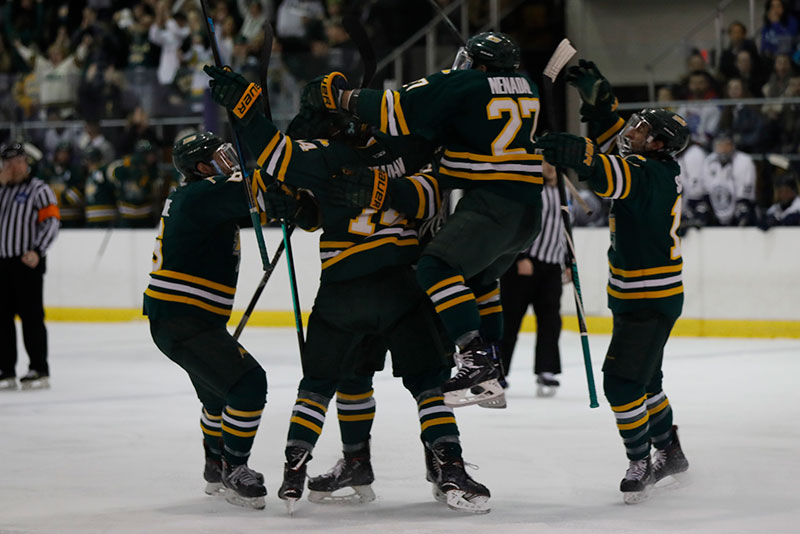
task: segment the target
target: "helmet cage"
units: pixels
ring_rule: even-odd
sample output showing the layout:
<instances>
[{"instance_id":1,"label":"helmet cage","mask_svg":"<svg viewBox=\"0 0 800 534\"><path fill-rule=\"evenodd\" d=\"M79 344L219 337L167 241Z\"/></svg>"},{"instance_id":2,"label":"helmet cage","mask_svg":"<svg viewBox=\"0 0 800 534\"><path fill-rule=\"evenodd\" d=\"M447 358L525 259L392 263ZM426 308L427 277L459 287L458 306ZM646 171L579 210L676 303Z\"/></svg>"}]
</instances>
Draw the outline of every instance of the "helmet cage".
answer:
<instances>
[{"instance_id":1,"label":"helmet cage","mask_svg":"<svg viewBox=\"0 0 800 534\"><path fill-rule=\"evenodd\" d=\"M470 70L474 62L472 57L467 50L466 47L462 46L459 49L455 57L452 65L451 70Z\"/></svg>"},{"instance_id":2,"label":"helmet cage","mask_svg":"<svg viewBox=\"0 0 800 534\"><path fill-rule=\"evenodd\" d=\"M240 165L237 154L231 143L227 142L219 146L212 154L211 158L207 163L213 167L217 172L219 174L228 176L240 170Z\"/></svg>"},{"instance_id":3,"label":"helmet cage","mask_svg":"<svg viewBox=\"0 0 800 534\"><path fill-rule=\"evenodd\" d=\"M617 136L617 143L619 152L624 158L635 153L645 153L644 148L655 139L652 134L653 130L653 126L643 117L638 113L633 113ZM637 130L645 125L649 128L644 139L644 143L641 150L636 150L632 145L632 141L626 134L633 130Z\"/></svg>"}]
</instances>

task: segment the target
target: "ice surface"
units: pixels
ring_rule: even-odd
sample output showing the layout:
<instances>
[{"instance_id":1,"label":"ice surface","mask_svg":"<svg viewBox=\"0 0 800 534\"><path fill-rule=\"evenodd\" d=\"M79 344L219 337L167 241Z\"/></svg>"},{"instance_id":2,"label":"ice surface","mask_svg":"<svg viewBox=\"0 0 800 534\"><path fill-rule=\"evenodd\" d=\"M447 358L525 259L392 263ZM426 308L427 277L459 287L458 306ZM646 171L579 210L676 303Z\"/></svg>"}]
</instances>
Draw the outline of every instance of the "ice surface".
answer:
<instances>
[{"instance_id":1,"label":"ice surface","mask_svg":"<svg viewBox=\"0 0 800 534\"><path fill-rule=\"evenodd\" d=\"M630 532L723 533L776 533L800 531L800 500L795 489L800 475L800 340L673 338L667 347L665 385L691 466L692 485L673 491L660 491L644 504L624 506L617 486L628 465L609 408L602 398L600 364L609 336L590 336L601 407L589 410L578 335L567 331L562 336L563 386L554 399L536 399L531 359L533 334L522 334L510 375L507 411L468 407L457 410L466 460L481 467L470 473L492 490L492 512L485 516L460 515L435 502L425 479L415 404L400 382L385 371L375 377L377 414L373 430L373 460L377 501L365 505L337 506L300 502L294 517L289 517L276 494L281 479L284 442L300 372L294 330L248 328L242 341L268 371L269 398L250 464L265 474L269 493L266 511L244 510L203 494L199 405L186 374L154 348L145 322L119 324L49 323L52 390L0 393L0 532L113 533L329 532L334 533L624 533ZM311 476L327 471L340 455L339 434L333 407L309 468ZM27 361L23 351L16 372L24 373Z\"/></svg>"}]
</instances>

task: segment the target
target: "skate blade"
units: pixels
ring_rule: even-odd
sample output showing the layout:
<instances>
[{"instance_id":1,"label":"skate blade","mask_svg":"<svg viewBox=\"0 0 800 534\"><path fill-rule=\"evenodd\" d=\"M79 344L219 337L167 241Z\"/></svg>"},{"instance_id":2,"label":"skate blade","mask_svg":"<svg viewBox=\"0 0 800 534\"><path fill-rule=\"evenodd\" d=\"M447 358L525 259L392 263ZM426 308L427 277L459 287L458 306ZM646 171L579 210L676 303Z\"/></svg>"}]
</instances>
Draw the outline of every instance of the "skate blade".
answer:
<instances>
[{"instance_id":1,"label":"skate blade","mask_svg":"<svg viewBox=\"0 0 800 534\"><path fill-rule=\"evenodd\" d=\"M439 488L434 482L432 485L432 493L435 500L440 503L447 504L447 497Z\"/></svg>"},{"instance_id":2,"label":"skate blade","mask_svg":"<svg viewBox=\"0 0 800 534\"><path fill-rule=\"evenodd\" d=\"M360 504L374 501L376 498L375 494L370 485L364 485L360 486L348 486L347 488L351 488L354 492L337 495L333 492L320 491L310 490L308 497L309 501L319 504Z\"/></svg>"},{"instance_id":3,"label":"skate blade","mask_svg":"<svg viewBox=\"0 0 800 534\"><path fill-rule=\"evenodd\" d=\"M462 490L451 490L446 493L446 502L448 507L455 511L477 514L485 514L491 511L488 503L489 499L485 496L474 495L470 496Z\"/></svg>"},{"instance_id":4,"label":"skate blade","mask_svg":"<svg viewBox=\"0 0 800 534\"><path fill-rule=\"evenodd\" d=\"M247 507L257 509L265 509L265 498L262 496L249 498L240 496L234 491L225 491L225 497L226 501L231 504L242 507Z\"/></svg>"},{"instance_id":5,"label":"skate blade","mask_svg":"<svg viewBox=\"0 0 800 534\"><path fill-rule=\"evenodd\" d=\"M500 396L504 394L503 389L500 385L497 379L491 379L474 386L459 390L449 391L444 393L444 404L450 407L456 407L467 406L481 403ZM477 390L477 393L471 390Z\"/></svg>"},{"instance_id":6,"label":"skate blade","mask_svg":"<svg viewBox=\"0 0 800 534\"><path fill-rule=\"evenodd\" d=\"M21 390L28 390L49 389L50 387L49 381L47 377L44 377L39 379L31 381L21 382Z\"/></svg>"},{"instance_id":7,"label":"skate blade","mask_svg":"<svg viewBox=\"0 0 800 534\"><path fill-rule=\"evenodd\" d=\"M204 490L207 495L212 496L223 496L225 493L225 488L221 482L208 482Z\"/></svg>"},{"instance_id":8,"label":"skate blade","mask_svg":"<svg viewBox=\"0 0 800 534\"><path fill-rule=\"evenodd\" d=\"M688 472L684 471L683 472L675 473L665 476L656 483L655 488L659 491L673 491L691 485L691 476Z\"/></svg>"},{"instance_id":9,"label":"skate blade","mask_svg":"<svg viewBox=\"0 0 800 534\"><path fill-rule=\"evenodd\" d=\"M556 392L557 392L558 386L538 385L537 389L536 396L542 398L547 398L555 396Z\"/></svg>"},{"instance_id":10,"label":"skate blade","mask_svg":"<svg viewBox=\"0 0 800 534\"><path fill-rule=\"evenodd\" d=\"M623 501L627 504L637 504L647 500L649 498L650 494L651 487L647 486L644 490L637 492L623 492Z\"/></svg>"},{"instance_id":11,"label":"skate blade","mask_svg":"<svg viewBox=\"0 0 800 534\"><path fill-rule=\"evenodd\" d=\"M16 381L13 381L9 379L10 380L4 380L0 381L0 391L16 391L17 389L17 385Z\"/></svg>"},{"instance_id":12,"label":"skate blade","mask_svg":"<svg viewBox=\"0 0 800 534\"><path fill-rule=\"evenodd\" d=\"M293 498L284 498L284 502L287 512L290 516L293 516L296 508L296 504L298 500L299 499Z\"/></svg>"},{"instance_id":13,"label":"skate blade","mask_svg":"<svg viewBox=\"0 0 800 534\"><path fill-rule=\"evenodd\" d=\"M501 394L501 395L486 401L477 403L479 407L491 409L507 409L507 403L505 393Z\"/></svg>"}]
</instances>

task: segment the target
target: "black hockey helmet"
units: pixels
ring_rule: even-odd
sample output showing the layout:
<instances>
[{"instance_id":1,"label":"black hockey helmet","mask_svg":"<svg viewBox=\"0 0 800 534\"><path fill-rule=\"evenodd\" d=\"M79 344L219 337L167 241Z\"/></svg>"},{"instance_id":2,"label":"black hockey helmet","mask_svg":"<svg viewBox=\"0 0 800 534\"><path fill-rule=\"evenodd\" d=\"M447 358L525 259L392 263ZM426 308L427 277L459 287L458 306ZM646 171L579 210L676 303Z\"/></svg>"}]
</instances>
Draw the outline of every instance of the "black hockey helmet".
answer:
<instances>
[{"instance_id":1,"label":"black hockey helmet","mask_svg":"<svg viewBox=\"0 0 800 534\"><path fill-rule=\"evenodd\" d=\"M512 72L518 70L520 63L520 48L509 36L503 33L490 31L477 34L469 38L465 46L459 49L452 67L453 70L464 70L483 65L490 71L497 72Z\"/></svg>"},{"instance_id":2,"label":"black hockey helmet","mask_svg":"<svg viewBox=\"0 0 800 534\"><path fill-rule=\"evenodd\" d=\"M223 143L222 139L210 132L204 132L187 135L177 140L173 147L173 164L187 180L200 180L209 176L197 170L197 164L202 162L214 168L218 174L229 175L230 171L239 168L238 160L230 143Z\"/></svg>"},{"instance_id":3,"label":"black hockey helmet","mask_svg":"<svg viewBox=\"0 0 800 534\"><path fill-rule=\"evenodd\" d=\"M621 156L626 156L636 152L631 146L630 140L625 134L633 128L638 128L643 122L649 126L647 141L663 141L663 146L659 149L647 152L647 154L674 157L686 148L690 140L691 134L686 120L675 112L662 108L646 108L632 115L617 137L617 142Z\"/></svg>"},{"instance_id":4,"label":"black hockey helmet","mask_svg":"<svg viewBox=\"0 0 800 534\"><path fill-rule=\"evenodd\" d=\"M27 156L24 146L18 142L13 143L7 144L0 147L0 158L4 160L10 159L20 155Z\"/></svg>"}]
</instances>

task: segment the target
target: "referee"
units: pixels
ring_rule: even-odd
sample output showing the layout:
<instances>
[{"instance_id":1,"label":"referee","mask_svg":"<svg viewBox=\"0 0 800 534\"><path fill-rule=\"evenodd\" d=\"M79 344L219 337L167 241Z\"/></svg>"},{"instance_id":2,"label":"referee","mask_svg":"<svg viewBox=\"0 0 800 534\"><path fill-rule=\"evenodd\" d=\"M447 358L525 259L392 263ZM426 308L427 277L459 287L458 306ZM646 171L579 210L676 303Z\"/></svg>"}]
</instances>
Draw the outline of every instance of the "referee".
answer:
<instances>
[{"instance_id":1,"label":"referee","mask_svg":"<svg viewBox=\"0 0 800 534\"><path fill-rule=\"evenodd\" d=\"M504 368L508 373L522 320L528 308L532 303L537 325L534 372L537 376L538 396L553 396L559 383L555 376L561 372L559 348L558 344L562 325L560 306L562 291L562 266L566 257L566 247L555 168L545 162L543 168L545 182L542 192L543 209L541 231L530 248L522 253L513 266L501 277L501 300L503 311L504 329L501 351Z\"/></svg>"},{"instance_id":2,"label":"referee","mask_svg":"<svg viewBox=\"0 0 800 534\"><path fill-rule=\"evenodd\" d=\"M0 389L17 389L15 366L17 358L15 315L19 315L22 323L24 344L30 359L29 372L19 380L23 389L48 388L47 334L44 322L43 297L43 277L45 270L45 254L57 235L61 222L56 198L52 190L40 178L32 177L25 149L20 143L0 147L0 158L2 165L0 172Z\"/></svg>"}]
</instances>

